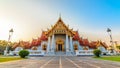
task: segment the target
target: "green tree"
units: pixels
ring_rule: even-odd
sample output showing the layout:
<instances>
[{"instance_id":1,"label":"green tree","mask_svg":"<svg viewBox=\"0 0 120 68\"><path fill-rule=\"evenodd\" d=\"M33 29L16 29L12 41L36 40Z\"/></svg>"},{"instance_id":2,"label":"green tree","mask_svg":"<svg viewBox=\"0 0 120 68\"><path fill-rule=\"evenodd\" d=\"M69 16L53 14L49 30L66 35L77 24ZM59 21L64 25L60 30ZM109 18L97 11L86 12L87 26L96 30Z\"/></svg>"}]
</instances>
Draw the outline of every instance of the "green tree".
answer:
<instances>
[{"instance_id":1,"label":"green tree","mask_svg":"<svg viewBox=\"0 0 120 68\"><path fill-rule=\"evenodd\" d=\"M4 54L4 49L5 51L6 46L0 45L0 54L4 55L2 54Z\"/></svg>"},{"instance_id":2,"label":"green tree","mask_svg":"<svg viewBox=\"0 0 120 68\"><path fill-rule=\"evenodd\" d=\"M95 49L93 52L96 57L100 57L101 53L102 53L99 49Z\"/></svg>"},{"instance_id":3,"label":"green tree","mask_svg":"<svg viewBox=\"0 0 120 68\"><path fill-rule=\"evenodd\" d=\"M8 46L8 51L13 50L12 46L15 44L13 42L9 42L8 44L8 41L2 40L0 40L0 54L4 54L4 50L6 49L6 46Z\"/></svg>"},{"instance_id":4,"label":"green tree","mask_svg":"<svg viewBox=\"0 0 120 68\"><path fill-rule=\"evenodd\" d=\"M24 58L29 55L29 51L25 50L21 50L19 53L19 56L22 58Z\"/></svg>"}]
</instances>

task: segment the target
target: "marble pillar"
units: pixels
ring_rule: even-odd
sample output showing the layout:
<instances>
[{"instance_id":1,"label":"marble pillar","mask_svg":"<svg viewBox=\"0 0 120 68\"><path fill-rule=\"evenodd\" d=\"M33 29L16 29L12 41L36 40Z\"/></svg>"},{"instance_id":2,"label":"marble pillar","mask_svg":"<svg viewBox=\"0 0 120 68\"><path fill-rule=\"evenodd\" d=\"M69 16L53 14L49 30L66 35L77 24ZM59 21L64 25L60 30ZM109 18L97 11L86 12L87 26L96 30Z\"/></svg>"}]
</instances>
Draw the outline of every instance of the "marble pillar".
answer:
<instances>
[{"instance_id":1,"label":"marble pillar","mask_svg":"<svg viewBox=\"0 0 120 68\"><path fill-rule=\"evenodd\" d=\"M73 45L72 37L70 37L70 51L73 52L74 52Z\"/></svg>"},{"instance_id":2,"label":"marble pillar","mask_svg":"<svg viewBox=\"0 0 120 68\"><path fill-rule=\"evenodd\" d=\"M55 40L54 35L53 33L52 38L51 48L51 52L54 53L55 51Z\"/></svg>"},{"instance_id":3,"label":"marble pillar","mask_svg":"<svg viewBox=\"0 0 120 68\"><path fill-rule=\"evenodd\" d=\"M48 37L48 42L47 49L47 53L51 52L50 51L50 37Z\"/></svg>"},{"instance_id":4,"label":"marble pillar","mask_svg":"<svg viewBox=\"0 0 120 68\"><path fill-rule=\"evenodd\" d=\"M68 35L66 33L66 52L69 52L69 46Z\"/></svg>"}]
</instances>

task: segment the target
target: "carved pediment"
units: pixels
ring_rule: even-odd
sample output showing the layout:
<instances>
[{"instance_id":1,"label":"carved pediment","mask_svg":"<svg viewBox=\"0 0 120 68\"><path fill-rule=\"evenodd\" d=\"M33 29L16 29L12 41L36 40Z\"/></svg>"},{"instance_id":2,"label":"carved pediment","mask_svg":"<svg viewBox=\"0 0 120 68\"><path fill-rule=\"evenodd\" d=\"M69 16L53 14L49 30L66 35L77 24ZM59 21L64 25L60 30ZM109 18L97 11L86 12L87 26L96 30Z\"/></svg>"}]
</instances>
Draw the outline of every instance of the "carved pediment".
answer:
<instances>
[{"instance_id":1,"label":"carved pediment","mask_svg":"<svg viewBox=\"0 0 120 68\"><path fill-rule=\"evenodd\" d=\"M59 18L59 19L55 25L47 32L48 34L46 35L50 36L54 34L67 34L71 36L73 36L73 33L71 29L69 29L69 27L65 25L61 18Z\"/></svg>"}]
</instances>

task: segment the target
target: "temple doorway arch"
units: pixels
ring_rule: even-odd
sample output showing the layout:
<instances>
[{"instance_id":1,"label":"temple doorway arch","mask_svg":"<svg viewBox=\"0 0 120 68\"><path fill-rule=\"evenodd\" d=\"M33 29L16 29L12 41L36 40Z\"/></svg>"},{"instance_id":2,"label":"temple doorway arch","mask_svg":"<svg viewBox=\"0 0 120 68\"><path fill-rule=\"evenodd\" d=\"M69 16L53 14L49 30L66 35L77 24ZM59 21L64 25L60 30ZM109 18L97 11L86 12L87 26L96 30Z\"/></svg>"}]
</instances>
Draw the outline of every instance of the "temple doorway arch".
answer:
<instances>
[{"instance_id":1,"label":"temple doorway arch","mask_svg":"<svg viewBox=\"0 0 120 68\"><path fill-rule=\"evenodd\" d=\"M42 45L42 50L46 51L47 47L47 45L45 44Z\"/></svg>"},{"instance_id":2,"label":"temple doorway arch","mask_svg":"<svg viewBox=\"0 0 120 68\"><path fill-rule=\"evenodd\" d=\"M74 51L78 50L78 45L76 44L74 44Z\"/></svg>"},{"instance_id":3,"label":"temple doorway arch","mask_svg":"<svg viewBox=\"0 0 120 68\"><path fill-rule=\"evenodd\" d=\"M60 38L56 40L56 51L64 51L64 40Z\"/></svg>"}]
</instances>

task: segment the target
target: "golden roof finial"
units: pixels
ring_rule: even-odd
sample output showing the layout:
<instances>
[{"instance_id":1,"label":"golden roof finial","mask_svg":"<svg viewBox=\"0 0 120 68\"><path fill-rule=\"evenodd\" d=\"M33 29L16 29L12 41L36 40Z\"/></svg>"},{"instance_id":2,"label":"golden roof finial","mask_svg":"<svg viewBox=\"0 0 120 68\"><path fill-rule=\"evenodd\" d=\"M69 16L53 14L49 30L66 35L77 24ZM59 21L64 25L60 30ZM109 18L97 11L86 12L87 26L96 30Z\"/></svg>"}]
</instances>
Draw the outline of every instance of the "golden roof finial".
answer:
<instances>
[{"instance_id":1,"label":"golden roof finial","mask_svg":"<svg viewBox=\"0 0 120 68\"><path fill-rule=\"evenodd\" d=\"M61 20L61 13L59 13L59 20Z\"/></svg>"},{"instance_id":2,"label":"golden roof finial","mask_svg":"<svg viewBox=\"0 0 120 68\"><path fill-rule=\"evenodd\" d=\"M53 25L50 26L53 28Z\"/></svg>"},{"instance_id":3,"label":"golden roof finial","mask_svg":"<svg viewBox=\"0 0 120 68\"><path fill-rule=\"evenodd\" d=\"M61 13L59 13L59 18L61 18Z\"/></svg>"}]
</instances>

